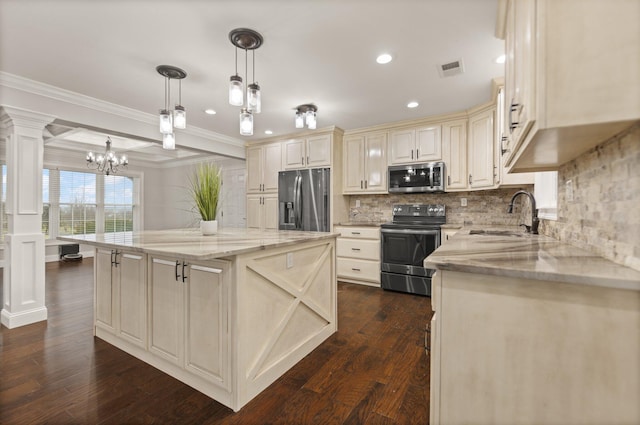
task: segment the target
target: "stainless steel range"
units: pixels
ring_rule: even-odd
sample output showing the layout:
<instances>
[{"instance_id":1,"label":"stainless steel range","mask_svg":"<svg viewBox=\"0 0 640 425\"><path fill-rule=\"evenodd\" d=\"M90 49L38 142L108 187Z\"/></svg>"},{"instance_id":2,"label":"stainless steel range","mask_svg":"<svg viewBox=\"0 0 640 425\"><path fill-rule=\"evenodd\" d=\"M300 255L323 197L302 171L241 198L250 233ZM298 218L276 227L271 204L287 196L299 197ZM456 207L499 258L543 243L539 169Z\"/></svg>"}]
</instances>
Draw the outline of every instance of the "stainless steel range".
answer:
<instances>
[{"instance_id":1,"label":"stainless steel range","mask_svg":"<svg viewBox=\"0 0 640 425\"><path fill-rule=\"evenodd\" d=\"M383 289L431 296L431 277L434 271L423 267L424 259L440 246L440 226L446 222L445 206L437 204L403 204L393 206L393 222L381 225L381 285Z\"/></svg>"}]
</instances>

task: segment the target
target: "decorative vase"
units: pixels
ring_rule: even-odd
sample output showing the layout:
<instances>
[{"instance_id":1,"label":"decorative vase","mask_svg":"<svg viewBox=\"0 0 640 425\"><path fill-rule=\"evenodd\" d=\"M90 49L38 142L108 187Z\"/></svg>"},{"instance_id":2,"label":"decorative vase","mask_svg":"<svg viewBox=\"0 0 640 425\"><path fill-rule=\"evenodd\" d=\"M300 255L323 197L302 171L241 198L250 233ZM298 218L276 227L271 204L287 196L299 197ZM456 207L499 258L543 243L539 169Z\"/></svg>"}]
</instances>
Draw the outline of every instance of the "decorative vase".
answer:
<instances>
[{"instance_id":1,"label":"decorative vase","mask_svg":"<svg viewBox=\"0 0 640 425\"><path fill-rule=\"evenodd\" d=\"M218 229L218 224L217 220L206 221L202 220L204 221L200 221L200 225L201 233L204 235L213 235L217 233Z\"/></svg>"}]
</instances>

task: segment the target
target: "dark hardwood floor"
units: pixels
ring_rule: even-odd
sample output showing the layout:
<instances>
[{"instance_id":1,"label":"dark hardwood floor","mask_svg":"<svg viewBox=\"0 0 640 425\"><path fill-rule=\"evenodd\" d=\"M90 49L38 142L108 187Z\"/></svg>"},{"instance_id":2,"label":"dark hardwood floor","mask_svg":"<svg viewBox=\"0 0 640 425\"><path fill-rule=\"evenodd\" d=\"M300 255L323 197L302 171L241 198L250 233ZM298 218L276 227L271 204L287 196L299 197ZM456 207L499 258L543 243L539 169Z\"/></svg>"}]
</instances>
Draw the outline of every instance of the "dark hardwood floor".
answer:
<instances>
[{"instance_id":1,"label":"dark hardwood floor","mask_svg":"<svg viewBox=\"0 0 640 425\"><path fill-rule=\"evenodd\" d=\"M3 327L0 332L0 424L131 424L142 423L189 424L428 424L429 375L428 361L424 348L424 327L432 315L429 298L383 291L376 288L340 283L338 295L339 331L243 408L236 413L154 368L92 336L92 259L85 259L80 263L48 263L46 267L46 303L49 315L48 321L9 330Z\"/></svg>"}]
</instances>

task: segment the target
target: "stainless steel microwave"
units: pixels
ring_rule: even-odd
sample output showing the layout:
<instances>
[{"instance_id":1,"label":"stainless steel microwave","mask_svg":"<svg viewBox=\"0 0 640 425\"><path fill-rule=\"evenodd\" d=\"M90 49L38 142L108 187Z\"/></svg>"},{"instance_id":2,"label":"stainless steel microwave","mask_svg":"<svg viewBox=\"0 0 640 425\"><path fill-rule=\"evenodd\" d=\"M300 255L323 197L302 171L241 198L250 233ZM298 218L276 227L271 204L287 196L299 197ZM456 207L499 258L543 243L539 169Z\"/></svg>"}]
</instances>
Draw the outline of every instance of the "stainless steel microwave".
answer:
<instances>
[{"instance_id":1,"label":"stainless steel microwave","mask_svg":"<svg viewBox=\"0 0 640 425\"><path fill-rule=\"evenodd\" d=\"M428 163L424 163L405 165L388 166L388 193L410 193L433 192L444 192L445 188L445 166L444 162L432 162Z\"/></svg>"}]
</instances>

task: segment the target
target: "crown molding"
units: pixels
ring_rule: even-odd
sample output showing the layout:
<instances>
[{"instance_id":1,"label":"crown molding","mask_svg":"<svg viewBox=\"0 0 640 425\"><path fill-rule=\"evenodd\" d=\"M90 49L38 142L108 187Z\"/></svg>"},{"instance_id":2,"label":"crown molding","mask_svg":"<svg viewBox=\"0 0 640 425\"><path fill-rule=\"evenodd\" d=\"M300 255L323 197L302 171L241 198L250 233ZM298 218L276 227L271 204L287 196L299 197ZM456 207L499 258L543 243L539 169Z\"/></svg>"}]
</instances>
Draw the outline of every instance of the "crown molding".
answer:
<instances>
[{"instance_id":1,"label":"crown molding","mask_svg":"<svg viewBox=\"0 0 640 425\"><path fill-rule=\"evenodd\" d=\"M67 103L93 110L133 120L147 124L155 125L157 120L156 115L108 102L78 93L2 71L0 71L0 85L25 92ZM190 126L179 132L239 147L245 147L245 141L207 130L196 127Z\"/></svg>"}]
</instances>

